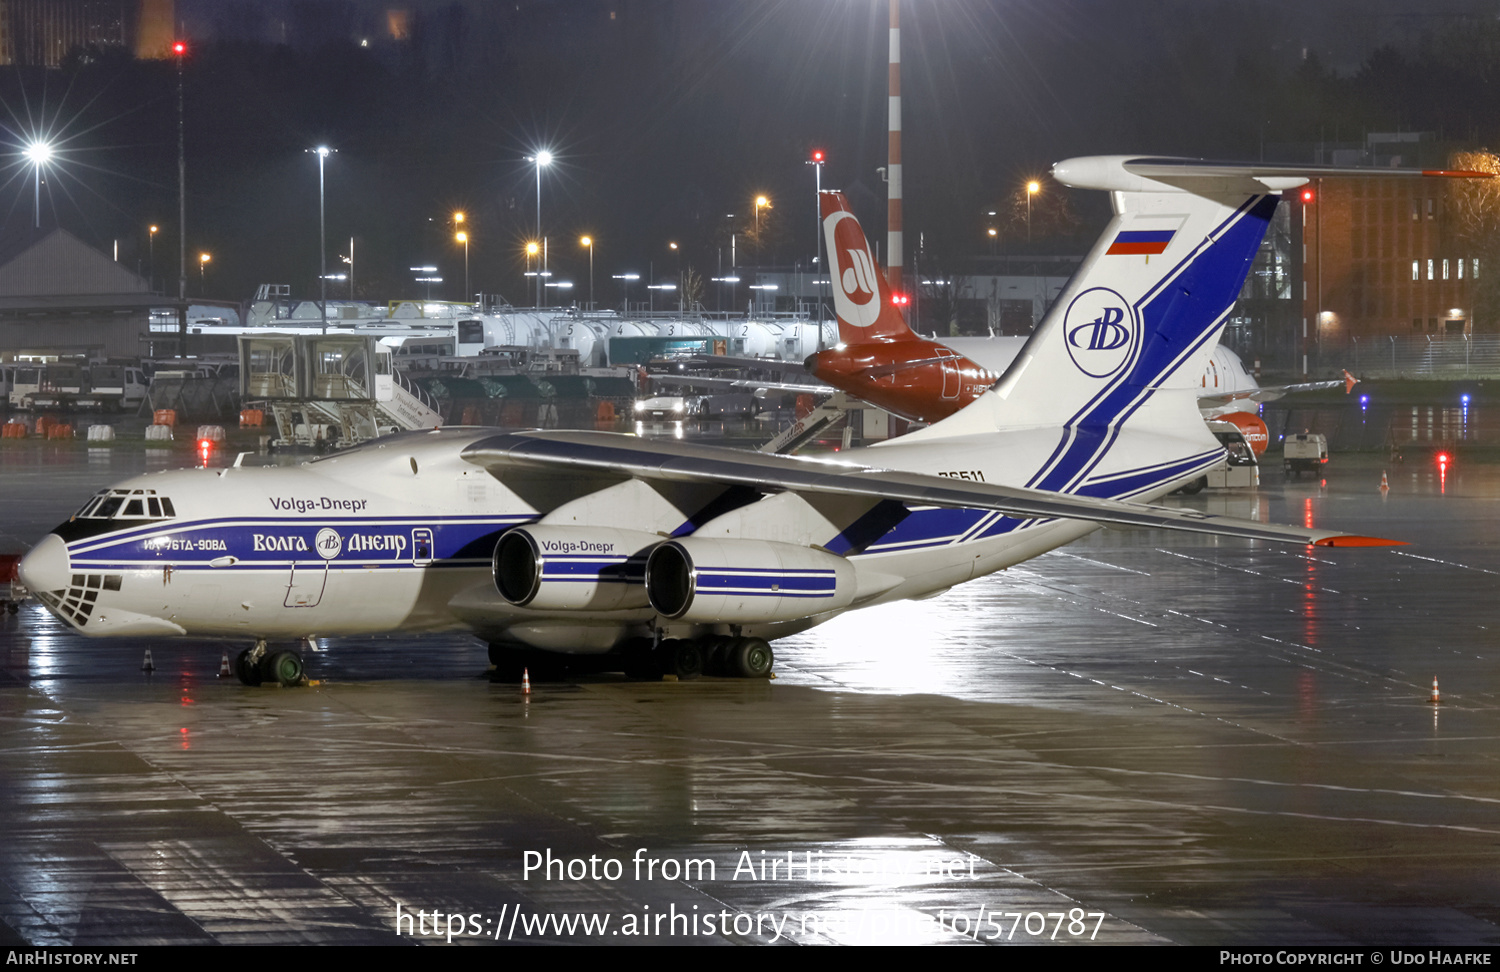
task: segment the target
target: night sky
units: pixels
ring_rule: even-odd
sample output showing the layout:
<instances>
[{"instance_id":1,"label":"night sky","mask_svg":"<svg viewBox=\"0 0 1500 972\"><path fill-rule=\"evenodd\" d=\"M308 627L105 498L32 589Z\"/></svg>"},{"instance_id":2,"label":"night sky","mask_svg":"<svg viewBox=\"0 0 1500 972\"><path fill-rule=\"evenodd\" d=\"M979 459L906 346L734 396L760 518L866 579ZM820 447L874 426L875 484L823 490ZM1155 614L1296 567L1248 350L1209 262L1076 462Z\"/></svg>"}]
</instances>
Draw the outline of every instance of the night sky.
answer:
<instances>
[{"instance_id":1,"label":"night sky","mask_svg":"<svg viewBox=\"0 0 1500 972\"><path fill-rule=\"evenodd\" d=\"M354 235L358 297L384 299L419 294L408 267L435 262L446 279L443 297L461 297L464 251L452 239L451 213L468 214L472 288L526 303L521 246L535 232L536 170L524 157L549 147L559 159L542 177L542 218L553 270L587 299L588 259L578 237L595 237L598 303L619 302L610 275L627 271L676 278L680 263L712 277L736 232L741 264L808 261L815 227L811 148L828 152L823 187L845 189L873 237L884 238L885 99L887 3L864 0L728 2L649 0L410 4L406 22L392 25L386 3L177 1L191 51L184 65L190 296L200 294L197 252L213 253L204 286L215 299L245 300L259 282L290 283L298 296L315 296L318 258L317 159L304 150L323 143L339 151L327 160L328 262L333 271ZM1290 160L1297 143L1361 140L1365 131L1428 130L1474 145L1500 146L1500 30L1495 2L1215 2L1211 0L906 0L902 8L907 245L925 244L928 266L953 266L989 248L986 226L999 225L1001 251L1028 249L1010 203L1024 182L1070 154L1121 152ZM17 153L38 127L59 139L61 161L43 185L43 224L61 224L107 253L118 239L121 261L148 273L147 225L156 222L155 281L176 294L176 65L135 61L113 51L78 51L62 70L0 68L0 93L13 162L0 184L0 213L6 229L32 222L31 167ZM1031 250L1079 253L1103 218L1104 200L1047 185ZM749 239L756 193L771 197L758 255Z\"/></svg>"}]
</instances>

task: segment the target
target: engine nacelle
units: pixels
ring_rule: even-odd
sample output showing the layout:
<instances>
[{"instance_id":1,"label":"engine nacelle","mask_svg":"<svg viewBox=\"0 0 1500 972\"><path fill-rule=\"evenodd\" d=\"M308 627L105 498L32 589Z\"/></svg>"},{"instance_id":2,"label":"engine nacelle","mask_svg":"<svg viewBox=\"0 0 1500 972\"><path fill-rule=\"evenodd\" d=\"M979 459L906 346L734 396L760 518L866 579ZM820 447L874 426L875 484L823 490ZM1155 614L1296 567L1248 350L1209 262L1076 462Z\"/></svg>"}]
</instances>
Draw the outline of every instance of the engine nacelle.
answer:
<instances>
[{"instance_id":1,"label":"engine nacelle","mask_svg":"<svg viewBox=\"0 0 1500 972\"><path fill-rule=\"evenodd\" d=\"M765 541L689 537L660 543L648 556L646 571L646 588L651 606L664 617L685 622L747 624L795 620L847 606L854 599L856 583L853 566L842 557L815 548Z\"/></svg>"},{"instance_id":2,"label":"engine nacelle","mask_svg":"<svg viewBox=\"0 0 1500 972\"><path fill-rule=\"evenodd\" d=\"M576 610L601 611L647 607L648 601L644 585L646 559L651 548L662 541L656 534L600 527L530 525L505 531L497 544L493 560L493 573L497 591L511 604L536 610Z\"/></svg>"}]
</instances>

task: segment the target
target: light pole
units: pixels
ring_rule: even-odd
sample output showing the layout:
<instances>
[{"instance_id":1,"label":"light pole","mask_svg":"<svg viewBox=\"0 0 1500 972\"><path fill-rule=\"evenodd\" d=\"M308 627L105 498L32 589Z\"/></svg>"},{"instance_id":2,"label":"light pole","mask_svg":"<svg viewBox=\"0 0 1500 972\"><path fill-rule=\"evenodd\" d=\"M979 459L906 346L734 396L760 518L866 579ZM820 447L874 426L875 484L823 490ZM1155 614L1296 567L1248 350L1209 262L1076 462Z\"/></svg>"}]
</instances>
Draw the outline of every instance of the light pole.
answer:
<instances>
[{"instance_id":1,"label":"light pole","mask_svg":"<svg viewBox=\"0 0 1500 972\"><path fill-rule=\"evenodd\" d=\"M669 249L677 258L679 305L679 316L682 316L684 312L684 295L682 285L682 280L681 257L677 242L669 242Z\"/></svg>"},{"instance_id":2,"label":"light pole","mask_svg":"<svg viewBox=\"0 0 1500 972\"><path fill-rule=\"evenodd\" d=\"M996 245L998 233L996 228L990 227L987 231L991 244L991 251L992 257L996 255Z\"/></svg>"},{"instance_id":3,"label":"light pole","mask_svg":"<svg viewBox=\"0 0 1500 972\"><path fill-rule=\"evenodd\" d=\"M1034 180L1028 182L1026 186L1027 200L1027 212L1028 244L1032 239L1031 228L1032 197L1040 191L1040 183Z\"/></svg>"},{"instance_id":4,"label":"light pole","mask_svg":"<svg viewBox=\"0 0 1500 972\"><path fill-rule=\"evenodd\" d=\"M349 265L348 277L349 287L349 298L352 302L354 298L354 236L350 237L350 252L347 256L341 255L339 259Z\"/></svg>"},{"instance_id":5,"label":"light pole","mask_svg":"<svg viewBox=\"0 0 1500 972\"><path fill-rule=\"evenodd\" d=\"M464 244L465 260L465 301L469 293L469 241L468 234L463 231L459 231L455 236L455 241Z\"/></svg>"},{"instance_id":6,"label":"light pole","mask_svg":"<svg viewBox=\"0 0 1500 972\"><path fill-rule=\"evenodd\" d=\"M612 279L621 280L624 297L624 306L625 314L628 316L630 312L629 303L629 287L632 282L640 279L640 275L636 273L628 273L619 275L612 275Z\"/></svg>"},{"instance_id":7,"label":"light pole","mask_svg":"<svg viewBox=\"0 0 1500 972\"><path fill-rule=\"evenodd\" d=\"M586 235L580 239L580 244L588 249L589 253L590 271L590 286L589 290L590 300L590 310L594 310L594 242L592 238Z\"/></svg>"},{"instance_id":8,"label":"light pole","mask_svg":"<svg viewBox=\"0 0 1500 972\"><path fill-rule=\"evenodd\" d=\"M210 253L205 252L201 252L199 256L200 268L200 296L206 297L206 267L212 258Z\"/></svg>"},{"instance_id":9,"label":"light pole","mask_svg":"<svg viewBox=\"0 0 1500 972\"><path fill-rule=\"evenodd\" d=\"M465 300L470 296L469 291L470 284L469 271L469 239L467 233L463 228L466 218L465 213L461 211L455 211L453 215L453 224L456 228L455 241L464 245L465 259L465 284L464 288Z\"/></svg>"},{"instance_id":10,"label":"light pole","mask_svg":"<svg viewBox=\"0 0 1500 972\"><path fill-rule=\"evenodd\" d=\"M667 283L663 284L649 284L647 287L648 291L667 291L676 289L676 285L672 283ZM654 294L650 294L651 301L648 307L648 314L654 314Z\"/></svg>"},{"instance_id":11,"label":"light pole","mask_svg":"<svg viewBox=\"0 0 1500 972\"><path fill-rule=\"evenodd\" d=\"M817 269L821 269L822 226L821 207L821 170L825 161L825 153L821 150L814 150L806 163L814 167L815 173L815 246L813 285L819 309L818 321L821 325L822 315L822 303L821 293L817 288Z\"/></svg>"},{"instance_id":12,"label":"light pole","mask_svg":"<svg viewBox=\"0 0 1500 972\"><path fill-rule=\"evenodd\" d=\"M444 278L436 276L419 276L414 278L415 282L426 284L426 302L431 302L431 285L434 283L442 283ZM437 267L433 266L421 266L409 268L414 273L424 273L431 274L437 272ZM425 317L426 309L424 306L423 314Z\"/></svg>"},{"instance_id":13,"label":"light pole","mask_svg":"<svg viewBox=\"0 0 1500 972\"><path fill-rule=\"evenodd\" d=\"M183 66L188 47L184 41L175 41L172 49L176 59L177 89L178 164L179 184L179 300L183 305L179 312L180 344L179 353L186 355L186 303L185 192L184 110L183 105Z\"/></svg>"},{"instance_id":14,"label":"light pole","mask_svg":"<svg viewBox=\"0 0 1500 972\"><path fill-rule=\"evenodd\" d=\"M536 203L537 239L545 239L542 233L541 214L541 173L543 168L550 165L553 160L553 154L548 150L541 150L534 156L527 157L527 160L535 163L536 171ZM537 307L542 306L542 278L538 276L538 296ZM545 258L544 263L540 269L546 271Z\"/></svg>"},{"instance_id":15,"label":"light pole","mask_svg":"<svg viewBox=\"0 0 1500 972\"><path fill-rule=\"evenodd\" d=\"M529 241L525 247L525 251L527 259L526 263L527 269L524 275L528 277L532 276L531 266L533 258L538 256L540 252L540 245L534 241ZM539 275L537 278L537 302L535 306L539 308L541 305L541 279Z\"/></svg>"},{"instance_id":16,"label":"light pole","mask_svg":"<svg viewBox=\"0 0 1500 972\"><path fill-rule=\"evenodd\" d=\"M50 144L45 142L32 142L25 150L26 157L31 161L34 171L35 211L35 228L40 228L40 168L49 161L52 155L52 148Z\"/></svg>"},{"instance_id":17,"label":"light pole","mask_svg":"<svg viewBox=\"0 0 1500 972\"><path fill-rule=\"evenodd\" d=\"M150 277L151 280L150 287L154 292L155 283L154 276L154 239L159 230L158 225L150 225L148 229L148 246Z\"/></svg>"},{"instance_id":18,"label":"light pole","mask_svg":"<svg viewBox=\"0 0 1500 972\"><path fill-rule=\"evenodd\" d=\"M322 331L326 334L327 330L326 299L327 282L326 253L325 190L324 165L326 158L334 151L325 146L321 146L306 151L317 154L319 165L320 269L320 315Z\"/></svg>"},{"instance_id":19,"label":"light pole","mask_svg":"<svg viewBox=\"0 0 1500 972\"><path fill-rule=\"evenodd\" d=\"M760 212L762 208L767 208L771 205L769 200L765 195L760 195L754 200L756 237L757 262L760 262L762 250L760 232Z\"/></svg>"}]
</instances>

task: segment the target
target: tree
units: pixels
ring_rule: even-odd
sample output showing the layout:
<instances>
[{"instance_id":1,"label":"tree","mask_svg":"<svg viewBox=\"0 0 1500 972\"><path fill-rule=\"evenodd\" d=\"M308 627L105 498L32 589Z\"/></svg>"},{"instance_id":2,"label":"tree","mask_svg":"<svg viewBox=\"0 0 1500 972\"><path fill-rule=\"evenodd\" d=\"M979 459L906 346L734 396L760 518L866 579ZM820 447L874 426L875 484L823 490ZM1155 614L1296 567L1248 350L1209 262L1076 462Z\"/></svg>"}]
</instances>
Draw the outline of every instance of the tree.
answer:
<instances>
[{"instance_id":1,"label":"tree","mask_svg":"<svg viewBox=\"0 0 1500 972\"><path fill-rule=\"evenodd\" d=\"M1482 149L1452 153L1449 164L1455 169L1491 173L1496 177L1487 179L1455 179L1450 181L1448 203L1454 216L1456 235L1477 255L1481 271L1473 287L1473 309L1475 329L1481 320L1489 331L1500 318L1500 230L1500 155Z\"/></svg>"}]
</instances>

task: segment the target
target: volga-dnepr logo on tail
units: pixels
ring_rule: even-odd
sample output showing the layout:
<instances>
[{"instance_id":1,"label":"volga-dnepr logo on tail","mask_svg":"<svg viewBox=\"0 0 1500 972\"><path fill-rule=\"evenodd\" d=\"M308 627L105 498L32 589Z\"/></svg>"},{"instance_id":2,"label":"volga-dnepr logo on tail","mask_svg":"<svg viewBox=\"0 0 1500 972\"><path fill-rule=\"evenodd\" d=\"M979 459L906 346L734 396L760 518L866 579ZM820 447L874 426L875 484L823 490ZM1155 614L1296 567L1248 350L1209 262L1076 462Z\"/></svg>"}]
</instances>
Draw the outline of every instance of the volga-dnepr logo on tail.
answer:
<instances>
[{"instance_id":1,"label":"volga-dnepr logo on tail","mask_svg":"<svg viewBox=\"0 0 1500 972\"><path fill-rule=\"evenodd\" d=\"M1110 289L1099 287L1084 291L1071 302L1066 313L1063 329L1068 352L1074 364L1085 374L1098 379L1115 374L1130 361L1138 345L1139 323L1129 304L1121 295Z\"/></svg>"}]
</instances>

